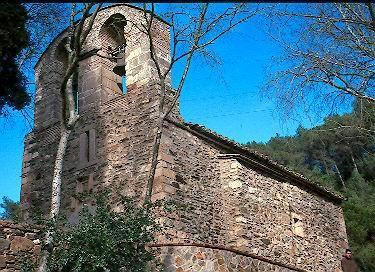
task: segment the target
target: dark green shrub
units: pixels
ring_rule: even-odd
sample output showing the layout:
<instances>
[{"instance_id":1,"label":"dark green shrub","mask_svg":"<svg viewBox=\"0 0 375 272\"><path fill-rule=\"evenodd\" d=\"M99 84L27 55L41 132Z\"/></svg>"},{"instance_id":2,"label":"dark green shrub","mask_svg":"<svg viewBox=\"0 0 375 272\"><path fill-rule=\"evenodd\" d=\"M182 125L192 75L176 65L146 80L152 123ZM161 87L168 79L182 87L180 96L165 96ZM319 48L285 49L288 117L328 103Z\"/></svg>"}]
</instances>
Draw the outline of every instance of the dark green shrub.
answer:
<instances>
[{"instance_id":1,"label":"dark green shrub","mask_svg":"<svg viewBox=\"0 0 375 272\"><path fill-rule=\"evenodd\" d=\"M148 266L155 258L152 250L145 247L145 245L153 241L155 232L162 230L156 222L154 218L155 210L161 206L161 203L147 204L143 206L139 207L130 199L122 197L121 202L124 212L113 212L101 196L93 209L86 206L81 213L79 224L74 226L67 225L57 231L54 244L54 249L49 262L49 267L50 271L60 271L73 272L126 271L137 272L146 271Z\"/></svg>"}]
</instances>

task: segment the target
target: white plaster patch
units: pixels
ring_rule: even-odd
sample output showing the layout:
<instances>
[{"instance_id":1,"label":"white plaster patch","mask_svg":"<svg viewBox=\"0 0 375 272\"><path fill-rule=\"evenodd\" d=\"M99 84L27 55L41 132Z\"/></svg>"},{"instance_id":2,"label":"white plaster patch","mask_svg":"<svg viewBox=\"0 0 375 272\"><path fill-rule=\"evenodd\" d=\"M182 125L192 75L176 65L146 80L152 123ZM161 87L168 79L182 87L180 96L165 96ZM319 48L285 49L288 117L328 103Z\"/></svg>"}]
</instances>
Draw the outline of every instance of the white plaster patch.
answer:
<instances>
[{"instance_id":1,"label":"white plaster patch","mask_svg":"<svg viewBox=\"0 0 375 272\"><path fill-rule=\"evenodd\" d=\"M248 221L245 217L241 216L239 216L235 218L235 221L238 223L247 223Z\"/></svg>"},{"instance_id":2,"label":"white plaster patch","mask_svg":"<svg viewBox=\"0 0 375 272\"><path fill-rule=\"evenodd\" d=\"M228 184L230 188L234 189L242 187L242 182L240 180L236 179L232 180L231 180Z\"/></svg>"}]
</instances>

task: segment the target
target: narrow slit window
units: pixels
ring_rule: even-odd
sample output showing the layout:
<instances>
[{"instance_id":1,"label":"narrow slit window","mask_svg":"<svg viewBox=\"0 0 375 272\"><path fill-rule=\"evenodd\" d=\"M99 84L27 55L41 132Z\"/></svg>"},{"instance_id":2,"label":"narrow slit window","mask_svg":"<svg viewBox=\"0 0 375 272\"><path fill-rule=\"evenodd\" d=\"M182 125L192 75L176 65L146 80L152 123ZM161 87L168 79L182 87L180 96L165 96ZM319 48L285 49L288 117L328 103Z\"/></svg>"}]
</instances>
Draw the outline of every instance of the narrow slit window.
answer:
<instances>
[{"instance_id":1,"label":"narrow slit window","mask_svg":"<svg viewBox=\"0 0 375 272\"><path fill-rule=\"evenodd\" d=\"M95 129L90 129L81 134L79 139L80 145L80 153L79 155L80 159L80 163L85 164L89 162L94 162L96 159L96 134Z\"/></svg>"},{"instance_id":2,"label":"narrow slit window","mask_svg":"<svg viewBox=\"0 0 375 272\"><path fill-rule=\"evenodd\" d=\"M87 131L85 132L87 140L86 142L85 153L85 161L89 162L90 160L90 136L89 131Z\"/></svg>"}]
</instances>

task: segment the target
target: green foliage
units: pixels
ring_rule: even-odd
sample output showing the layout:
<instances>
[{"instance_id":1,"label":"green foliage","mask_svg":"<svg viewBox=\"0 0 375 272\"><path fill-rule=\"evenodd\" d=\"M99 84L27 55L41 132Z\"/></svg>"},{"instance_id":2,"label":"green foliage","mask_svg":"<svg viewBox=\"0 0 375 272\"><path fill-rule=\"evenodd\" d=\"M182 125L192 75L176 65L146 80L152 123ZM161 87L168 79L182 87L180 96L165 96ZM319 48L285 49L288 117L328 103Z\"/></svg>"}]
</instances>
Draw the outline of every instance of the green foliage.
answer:
<instances>
[{"instance_id":1,"label":"green foliage","mask_svg":"<svg viewBox=\"0 0 375 272\"><path fill-rule=\"evenodd\" d=\"M361 266L366 271L375 271L375 201L375 185L366 181L359 172L353 171L351 178L348 181L348 188L346 192L348 199L343 205L344 213L349 241L354 251L355 251Z\"/></svg>"},{"instance_id":2,"label":"green foliage","mask_svg":"<svg viewBox=\"0 0 375 272\"><path fill-rule=\"evenodd\" d=\"M363 156L359 162L358 163L358 168L363 177L367 180L371 180L375 179L375 154L370 154Z\"/></svg>"},{"instance_id":3,"label":"green foliage","mask_svg":"<svg viewBox=\"0 0 375 272\"><path fill-rule=\"evenodd\" d=\"M363 269L365 271L375 271L375 247L374 243L365 243L367 244L354 247L353 248L357 250L357 255L360 265Z\"/></svg>"},{"instance_id":4,"label":"green foliage","mask_svg":"<svg viewBox=\"0 0 375 272\"><path fill-rule=\"evenodd\" d=\"M375 271L375 136L375 106L361 103L356 103L352 114L339 115L327 117L323 124L310 129L299 128L295 136L287 137L275 137L265 144L254 143L247 143L248 147L258 150L268 155L273 159L291 169L299 172L308 178L322 185L345 195L348 199L342 203L350 246L353 250L360 266L363 271Z\"/></svg>"},{"instance_id":5,"label":"green foliage","mask_svg":"<svg viewBox=\"0 0 375 272\"><path fill-rule=\"evenodd\" d=\"M348 197L354 197L356 196L361 197L368 196L370 199L372 196L371 194L373 190L370 185L362 176L356 169L352 173L351 177L346 182L348 187L346 192Z\"/></svg>"},{"instance_id":6,"label":"green foliage","mask_svg":"<svg viewBox=\"0 0 375 272\"><path fill-rule=\"evenodd\" d=\"M54 249L49 262L49 267L50 271L62 271L66 272L75 271L86 272L112 271L120 271L120 268L125 268L125 271L139 272L146 271L147 265L155 258L152 249L146 249L145 245L153 241L155 232L162 230L153 217L155 210L160 207L161 203L147 204L141 207L137 207L135 203L127 198L121 197L121 204L124 208L124 212L115 212L110 209L109 205L104 201L104 197L99 197L95 207L86 206L81 213L80 222L77 226L66 226L63 228L58 228L55 240Z\"/></svg>"},{"instance_id":7,"label":"green foliage","mask_svg":"<svg viewBox=\"0 0 375 272\"><path fill-rule=\"evenodd\" d=\"M36 267L35 266L31 261L30 263L30 260L25 259L22 264L20 270L20 272L31 272L35 271Z\"/></svg>"},{"instance_id":8,"label":"green foliage","mask_svg":"<svg viewBox=\"0 0 375 272\"><path fill-rule=\"evenodd\" d=\"M1 213L0 216L1 219L11 220L15 222L19 222L21 218L21 216L19 202L16 202L7 197L3 197L2 201L4 202L0 203L0 207L4 209L4 212Z\"/></svg>"},{"instance_id":9,"label":"green foliage","mask_svg":"<svg viewBox=\"0 0 375 272\"><path fill-rule=\"evenodd\" d=\"M0 91L0 116L5 114L4 110L6 106L18 110L24 108L30 101L30 97L26 90L24 75L19 71L16 59L18 54L27 46L29 41L26 29L27 15L25 8L20 3L2 3L0 6L0 21L2 22L0 25L0 38L1 42L0 47L0 80L1 84Z\"/></svg>"}]
</instances>

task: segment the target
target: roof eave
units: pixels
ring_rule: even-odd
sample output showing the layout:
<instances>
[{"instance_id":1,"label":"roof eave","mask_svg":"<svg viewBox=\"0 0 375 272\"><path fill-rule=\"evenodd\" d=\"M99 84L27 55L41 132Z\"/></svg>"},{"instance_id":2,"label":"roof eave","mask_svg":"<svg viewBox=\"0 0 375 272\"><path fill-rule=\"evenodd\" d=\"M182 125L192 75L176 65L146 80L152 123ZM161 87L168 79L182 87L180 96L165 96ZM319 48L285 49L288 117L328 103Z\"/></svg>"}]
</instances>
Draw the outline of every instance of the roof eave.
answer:
<instances>
[{"instance_id":1,"label":"roof eave","mask_svg":"<svg viewBox=\"0 0 375 272\"><path fill-rule=\"evenodd\" d=\"M292 171L288 170L284 166L280 165L242 147L237 143L215 133L209 131L196 124L186 123L181 123L170 119L166 119L171 123L192 133L199 137L212 142L217 145L220 145L226 149L235 153L233 154L221 154L221 158L232 157L252 166L260 169L274 176L279 180L290 182L305 189L313 192L336 204L340 204L345 198L338 194L334 193L320 185L314 183L305 177Z\"/></svg>"}]
</instances>

